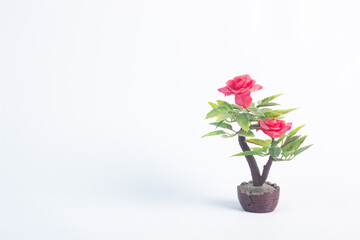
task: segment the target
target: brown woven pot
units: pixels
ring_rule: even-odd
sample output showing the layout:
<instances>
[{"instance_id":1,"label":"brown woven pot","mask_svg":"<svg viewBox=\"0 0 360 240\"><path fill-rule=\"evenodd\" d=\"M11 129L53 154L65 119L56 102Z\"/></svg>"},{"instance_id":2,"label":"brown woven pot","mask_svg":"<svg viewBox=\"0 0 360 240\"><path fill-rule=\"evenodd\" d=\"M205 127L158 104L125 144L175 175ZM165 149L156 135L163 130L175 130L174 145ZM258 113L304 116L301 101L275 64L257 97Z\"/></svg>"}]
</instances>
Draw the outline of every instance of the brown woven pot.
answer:
<instances>
[{"instance_id":1,"label":"brown woven pot","mask_svg":"<svg viewBox=\"0 0 360 240\"><path fill-rule=\"evenodd\" d=\"M238 198L243 209L246 211L258 213L263 213L272 212L276 208L279 199L280 187L275 184L268 182L264 183L263 186L256 187L252 185L252 181L248 182L244 182L240 184L237 188L238 194Z\"/></svg>"}]
</instances>

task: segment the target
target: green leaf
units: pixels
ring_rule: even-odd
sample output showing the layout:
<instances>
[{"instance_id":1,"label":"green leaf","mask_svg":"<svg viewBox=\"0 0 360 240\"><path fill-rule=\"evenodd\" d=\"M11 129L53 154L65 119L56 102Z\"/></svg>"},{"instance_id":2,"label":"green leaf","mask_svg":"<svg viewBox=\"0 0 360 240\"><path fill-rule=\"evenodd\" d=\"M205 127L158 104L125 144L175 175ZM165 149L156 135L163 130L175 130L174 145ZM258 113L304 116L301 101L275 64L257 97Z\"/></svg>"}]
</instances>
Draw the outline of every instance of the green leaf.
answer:
<instances>
[{"instance_id":1,"label":"green leaf","mask_svg":"<svg viewBox=\"0 0 360 240\"><path fill-rule=\"evenodd\" d=\"M216 126L216 128L219 127L231 130L233 130L232 125L228 124L229 123L225 123L222 121L218 122L214 122L209 124Z\"/></svg>"},{"instance_id":2,"label":"green leaf","mask_svg":"<svg viewBox=\"0 0 360 240\"><path fill-rule=\"evenodd\" d=\"M276 94L278 95L274 95L263 99L259 101L258 100L258 104L261 104L269 102L278 97L284 94Z\"/></svg>"},{"instance_id":3,"label":"green leaf","mask_svg":"<svg viewBox=\"0 0 360 240\"><path fill-rule=\"evenodd\" d=\"M217 116L216 122L217 120L218 122L226 119L230 117L232 115L230 113L226 112L222 112L221 114L220 112Z\"/></svg>"},{"instance_id":4,"label":"green leaf","mask_svg":"<svg viewBox=\"0 0 360 240\"><path fill-rule=\"evenodd\" d=\"M282 152L282 155L285 157L287 157L295 153L293 152L295 151L285 151L287 152Z\"/></svg>"},{"instance_id":5,"label":"green leaf","mask_svg":"<svg viewBox=\"0 0 360 240\"><path fill-rule=\"evenodd\" d=\"M226 138L230 138L236 136L236 134L223 134L225 135L221 135L221 137Z\"/></svg>"},{"instance_id":6,"label":"green leaf","mask_svg":"<svg viewBox=\"0 0 360 240\"><path fill-rule=\"evenodd\" d=\"M281 114L274 112L265 112L264 114L266 118L270 118L274 119L280 117L281 115Z\"/></svg>"},{"instance_id":7,"label":"green leaf","mask_svg":"<svg viewBox=\"0 0 360 240\"><path fill-rule=\"evenodd\" d=\"M250 125L250 129L252 130L261 128L260 127L260 125Z\"/></svg>"},{"instance_id":8,"label":"green leaf","mask_svg":"<svg viewBox=\"0 0 360 240\"><path fill-rule=\"evenodd\" d=\"M215 127L215 128L219 127L219 124L220 126L223 122L224 124L224 121L218 121L220 122L215 122L217 123Z\"/></svg>"},{"instance_id":9,"label":"green leaf","mask_svg":"<svg viewBox=\"0 0 360 240\"><path fill-rule=\"evenodd\" d=\"M295 150L294 154L295 156L306 150L314 144L312 144L298 149L296 150Z\"/></svg>"},{"instance_id":10,"label":"green leaf","mask_svg":"<svg viewBox=\"0 0 360 240\"><path fill-rule=\"evenodd\" d=\"M255 136L252 131L248 130L250 131L247 131L247 132L242 129L235 134L246 137L254 137Z\"/></svg>"},{"instance_id":11,"label":"green leaf","mask_svg":"<svg viewBox=\"0 0 360 240\"><path fill-rule=\"evenodd\" d=\"M273 112L281 114L285 114L295 110L298 108L290 108L292 109L278 110L280 109L276 110L273 110Z\"/></svg>"},{"instance_id":12,"label":"green leaf","mask_svg":"<svg viewBox=\"0 0 360 240\"><path fill-rule=\"evenodd\" d=\"M224 106L219 106L213 109L206 115L205 119L206 119L210 118L215 117L222 112L227 111L229 110Z\"/></svg>"},{"instance_id":13,"label":"green leaf","mask_svg":"<svg viewBox=\"0 0 360 240\"><path fill-rule=\"evenodd\" d=\"M297 139L295 140L291 140L286 143L287 144L283 143L285 144L280 148L285 152L288 151L292 151L298 149L299 147L303 142L306 138L307 137L306 135L304 136L299 138L295 138L296 136L292 138Z\"/></svg>"},{"instance_id":14,"label":"green leaf","mask_svg":"<svg viewBox=\"0 0 360 240\"><path fill-rule=\"evenodd\" d=\"M277 144L281 142L285 137L285 134L283 134L279 139L274 141L275 142L272 142L271 146L277 146Z\"/></svg>"},{"instance_id":15,"label":"green leaf","mask_svg":"<svg viewBox=\"0 0 360 240\"><path fill-rule=\"evenodd\" d=\"M289 161L287 159L277 158L272 159L275 161ZM289 160L290 160L290 159L289 158Z\"/></svg>"},{"instance_id":16,"label":"green leaf","mask_svg":"<svg viewBox=\"0 0 360 240\"><path fill-rule=\"evenodd\" d=\"M296 136L289 136L291 137L288 136L285 141L283 145L283 146L289 144L289 143L294 141L300 138L300 136L298 135L294 135Z\"/></svg>"},{"instance_id":17,"label":"green leaf","mask_svg":"<svg viewBox=\"0 0 360 240\"><path fill-rule=\"evenodd\" d=\"M292 147L292 146L296 140L300 138L300 136L292 136L289 138L288 136L281 147L282 151L287 152L285 151L290 151Z\"/></svg>"},{"instance_id":18,"label":"green leaf","mask_svg":"<svg viewBox=\"0 0 360 240\"><path fill-rule=\"evenodd\" d=\"M242 111L246 109L238 105L234 104L230 104L230 106L234 109L242 110Z\"/></svg>"},{"instance_id":19,"label":"green leaf","mask_svg":"<svg viewBox=\"0 0 360 240\"><path fill-rule=\"evenodd\" d=\"M281 152L281 149L278 147L270 147L269 150L270 155L274 157L275 158L279 156Z\"/></svg>"},{"instance_id":20,"label":"green leaf","mask_svg":"<svg viewBox=\"0 0 360 240\"><path fill-rule=\"evenodd\" d=\"M263 108L259 110L263 113L270 112L274 111L270 108Z\"/></svg>"},{"instance_id":21,"label":"green leaf","mask_svg":"<svg viewBox=\"0 0 360 240\"><path fill-rule=\"evenodd\" d=\"M236 120L239 125L243 130L247 132L248 130L249 132L249 126L250 122L248 117L247 114L243 113L239 114L236 118Z\"/></svg>"},{"instance_id":22,"label":"green leaf","mask_svg":"<svg viewBox=\"0 0 360 240\"><path fill-rule=\"evenodd\" d=\"M264 114L257 108L253 108L251 107L247 109L249 110L249 111L253 113L260 118L265 118Z\"/></svg>"},{"instance_id":23,"label":"green leaf","mask_svg":"<svg viewBox=\"0 0 360 240\"><path fill-rule=\"evenodd\" d=\"M257 152L261 153L263 148L261 147L252 147L251 150Z\"/></svg>"},{"instance_id":24,"label":"green leaf","mask_svg":"<svg viewBox=\"0 0 360 240\"><path fill-rule=\"evenodd\" d=\"M210 102L208 102L209 104L213 109L217 107L217 104Z\"/></svg>"},{"instance_id":25,"label":"green leaf","mask_svg":"<svg viewBox=\"0 0 360 240\"><path fill-rule=\"evenodd\" d=\"M264 146L272 142L270 141L272 140L264 140L253 138L249 138L251 139L246 139L246 142L252 143L260 146Z\"/></svg>"},{"instance_id":26,"label":"green leaf","mask_svg":"<svg viewBox=\"0 0 360 240\"><path fill-rule=\"evenodd\" d=\"M260 155L261 153L262 152L257 150L255 151L249 151L243 152L236 154L235 154L230 157L241 156L256 155Z\"/></svg>"},{"instance_id":27,"label":"green leaf","mask_svg":"<svg viewBox=\"0 0 360 240\"><path fill-rule=\"evenodd\" d=\"M226 102L221 100L217 100L218 105L220 106L224 106L228 108L229 110L233 110L233 109L230 104Z\"/></svg>"},{"instance_id":28,"label":"green leaf","mask_svg":"<svg viewBox=\"0 0 360 240\"><path fill-rule=\"evenodd\" d=\"M269 141L266 145L262 147L262 151L264 152L268 152L267 151L269 148L271 144L271 140L269 140Z\"/></svg>"},{"instance_id":29,"label":"green leaf","mask_svg":"<svg viewBox=\"0 0 360 240\"><path fill-rule=\"evenodd\" d=\"M304 136L295 141L294 146L290 149L293 150L297 150L307 137L307 135Z\"/></svg>"},{"instance_id":30,"label":"green leaf","mask_svg":"<svg viewBox=\"0 0 360 240\"><path fill-rule=\"evenodd\" d=\"M272 102L267 102L265 103L259 104L258 103L257 108L264 107L273 106L280 105L280 104Z\"/></svg>"},{"instance_id":31,"label":"green leaf","mask_svg":"<svg viewBox=\"0 0 360 240\"><path fill-rule=\"evenodd\" d=\"M248 114L248 117L250 121L254 121L258 122L259 121L259 117L255 116L257 115L252 114Z\"/></svg>"},{"instance_id":32,"label":"green leaf","mask_svg":"<svg viewBox=\"0 0 360 240\"><path fill-rule=\"evenodd\" d=\"M287 136L288 138L293 135L297 133L301 128L305 126L306 125L301 125L303 126L300 126L296 128L289 132L289 134Z\"/></svg>"},{"instance_id":33,"label":"green leaf","mask_svg":"<svg viewBox=\"0 0 360 240\"><path fill-rule=\"evenodd\" d=\"M222 130L216 130L218 131L214 131L206 134L202 136L202 138L205 137L209 136L213 136L218 135L225 134L227 133Z\"/></svg>"}]
</instances>

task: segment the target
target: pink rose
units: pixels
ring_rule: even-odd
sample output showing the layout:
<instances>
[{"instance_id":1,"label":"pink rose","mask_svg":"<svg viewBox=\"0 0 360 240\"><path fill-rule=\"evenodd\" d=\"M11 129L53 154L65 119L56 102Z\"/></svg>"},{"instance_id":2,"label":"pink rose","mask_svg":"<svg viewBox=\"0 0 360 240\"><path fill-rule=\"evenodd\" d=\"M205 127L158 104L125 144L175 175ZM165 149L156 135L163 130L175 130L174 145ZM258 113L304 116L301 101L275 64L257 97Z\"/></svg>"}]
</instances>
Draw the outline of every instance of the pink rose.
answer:
<instances>
[{"instance_id":1,"label":"pink rose","mask_svg":"<svg viewBox=\"0 0 360 240\"><path fill-rule=\"evenodd\" d=\"M291 129L292 123L285 123L285 121L276 119L273 119L267 118L265 121L259 120L259 124L261 128L256 130L261 130L266 134L272 138L276 138L280 137L287 131Z\"/></svg>"},{"instance_id":2,"label":"pink rose","mask_svg":"<svg viewBox=\"0 0 360 240\"><path fill-rule=\"evenodd\" d=\"M250 94L252 92L262 89L262 86L258 84L255 84L255 80L251 79L249 75L243 75L235 77L232 80L228 80L226 84L227 86L219 89L217 90L225 94L225 96L230 96L228 95L234 94L235 96L235 103L240 106L247 108L249 107L252 101Z\"/></svg>"}]
</instances>

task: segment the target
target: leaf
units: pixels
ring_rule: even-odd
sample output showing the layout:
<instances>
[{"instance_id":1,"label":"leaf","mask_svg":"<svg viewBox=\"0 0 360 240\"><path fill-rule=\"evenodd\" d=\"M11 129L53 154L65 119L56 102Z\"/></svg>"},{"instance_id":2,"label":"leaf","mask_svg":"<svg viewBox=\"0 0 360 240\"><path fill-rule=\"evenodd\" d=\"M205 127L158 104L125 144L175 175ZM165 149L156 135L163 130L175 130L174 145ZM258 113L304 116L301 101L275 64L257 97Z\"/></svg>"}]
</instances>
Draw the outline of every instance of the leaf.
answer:
<instances>
[{"instance_id":1,"label":"leaf","mask_svg":"<svg viewBox=\"0 0 360 240\"><path fill-rule=\"evenodd\" d=\"M248 114L242 113L240 114L236 117L236 120L239 125L243 130L247 132L248 130L249 132L249 123L250 125L249 119L247 115Z\"/></svg>"},{"instance_id":2,"label":"leaf","mask_svg":"<svg viewBox=\"0 0 360 240\"><path fill-rule=\"evenodd\" d=\"M252 143L260 146L264 146L272 142L270 141L272 140L264 140L253 138L249 138L251 139L246 139L246 142Z\"/></svg>"},{"instance_id":3,"label":"leaf","mask_svg":"<svg viewBox=\"0 0 360 240\"><path fill-rule=\"evenodd\" d=\"M235 134L246 137L254 137L255 136L252 131L248 130L250 131L247 131L247 132L242 129Z\"/></svg>"},{"instance_id":4,"label":"leaf","mask_svg":"<svg viewBox=\"0 0 360 240\"><path fill-rule=\"evenodd\" d=\"M274 111L270 108L263 108L259 110L263 113L270 112Z\"/></svg>"},{"instance_id":5,"label":"leaf","mask_svg":"<svg viewBox=\"0 0 360 240\"><path fill-rule=\"evenodd\" d=\"M280 105L280 104L272 102L265 102L267 103L258 104L257 107L258 108L262 107L273 106Z\"/></svg>"},{"instance_id":6,"label":"leaf","mask_svg":"<svg viewBox=\"0 0 360 240\"><path fill-rule=\"evenodd\" d=\"M250 125L250 129L252 130L261 128L260 127L260 125Z\"/></svg>"},{"instance_id":7,"label":"leaf","mask_svg":"<svg viewBox=\"0 0 360 240\"><path fill-rule=\"evenodd\" d=\"M202 136L202 138L205 137L209 136L213 136L218 135L225 134L227 133L222 130L216 130L218 131L214 131L206 134Z\"/></svg>"},{"instance_id":8,"label":"leaf","mask_svg":"<svg viewBox=\"0 0 360 240\"><path fill-rule=\"evenodd\" d=\"M233 130L232 125L228 124L229 123L225 123L221 121L219 122L214 122L209 124L214 125L217 127L215 128L219 127L231 130Z\"/></svg>"},{"instance_id":9,"label":"leaf","mask_svg":"<svg viewBox=\"0 0 360 240\"><path fill-rule=\"evenodd\" d=\"M209 104L213 109L217 107L217 104L210 102L208 102Z\"/></svg>"},{"instance_id":10,"label":"leaf","mask_svg":"<svg viewBox=\"0 0 360 240\"><path fill-rule=\"evenodd\" d=\"M286 143L287 144L283 143L285 144L280 148L285 152L288 151L292 151L298 149L299 147L303 142L306 138L307 137L305 134L305 136L298 138L292 137L297 140L291 140Z\"/></svg>"},{"instance_id":11,"label":"leaf","mask_svg":"<svg viewBox=\"0 0 360 240\"><path fill-rule=\"evenodd\" d=\"M274 95L263 99L259 101L258 100L258 104L261 104L269 102L278 97L284 94L276 94L278 95Z\"/></svg>"},{"instance_id":12,"label":"leaf","mask_svg":"<svg viewBox=\"0 0 360 240\"><path fill-rule=\"evenodd\" d=\"M219 127L219 124L220 126L223 122L224 124L224 121L218 121L220 122L215 122L217 123L215 128Z\"/></svg>"},{"instance_id":13,"label":"leaf","mask_svg":"<svg viewBox=\"0 0 360 240\"><path fill-rule=\"evenodd\" d=\"M273 110L273 112L281 114L285 114L295 110L298 108L290 108L292 109L278 110Z\"/></svg>"},{"instance_id":14,"label":"leaf","mask_svg":"<svg viewBox=\"0 0 360 240\"><path fill-rule=\"evenodd\" d=\"M306 150L314 144L312 144L298 149L296 150L295 150L294 154L295 156Z\"/></svg>"},{"instance_id":15,"label":"leaf","mask_svg":"<svg viewBox=\"0 0 360 240\"><path fill-rule=\"evenodd\" d=\"M279 139L274 141L275 142L272 142L271 146L277 146L277 144L281 142L285 137L285 134L283 134Z\"/></svg>"},{"instance_id":16,"label":"leaf","mask_svg":"<svg viewBox=\"0 0 360 240\"><path fill-rule=\"evenodd\" d=\"M253 151L261 153L263 148L261 147L254 147L250 149L252 149L252 151Z\"/></svg>"},{"instance_id":17,"label":"leaf","mask_svg":"<svg viewBox=\"0 0 360 240\"><path fill-rule=\"evenodd\" d=\"M289 132L289 134L287 136L288 138L293 135L297 133L301 128L305 126L306 125L301 125L303 126L300 126L296 128Z\"/></svg>"},{"instance_id":18,"label":"leaf","mask_svg":"<svg viewBox=\"0 0 360 240\"><path fill-rule=\"evenodd\" d=\"M282 146L281 147L282 151L287 152L285 151L290 151L292 145L296 140L300 138L300 136L292 136L289 138L290 137L286 138L286 139Z\"/></svg>"},{"instance_id":19,"label":"leaf","mask_svg":"<svg viewBox=\"0 0 360 240\"><path fill-rule=\"evenodd\" d=\"M249 111L253 113L260 118L265 118L264 114L257 108L253 108L251 107L247 109L249 110Z\"/></svg>"},{"instance_id":20,"label":"leaf","mask_svg":"<svg viewBox=\"0 0 360 240\"><path fill-rule=\"evenodd\" d=\"M257 150L255 151L249 151L243 152L236 154L235 154L230 157L241 156L256 155L260 155L261 153L261 152Z\"/></svg>"},{"instance_id":21,"label":"leaf","mask_svg":"<svg viewBox=\"0 0 360 240\"><path fill-rule=\"evenodd\" d=\"M224 106L219 106L213 109L206 115L205 119L206 119L210 118L215 117L222 112L229 110Z\"/></svg>"},{"instance_id":22,"label":"leaf","mask_svg":"<svg viewBox=\"0 0 360 240\"><path fill-rule=\"evenodd\" d=\"M265 112L264 114L266 118L270 118L274 119L281 116L281 114L274 112Z\"/></svg>"},{"instance_id":23,"label":"leaf","mask_svg":"<svg viewBox=\"0 0 360 240\"><path fill-rule=\"evenodd\" d=\"M255 116L257 115L252 114L248 114L248 117L250 121L256 121L258 124L259 117Z\"/></svg>"},{"instance_id":24,"label":"leaf","mask_svg":"<svg viewBox=\"0 0 360 240\"><path fill-rule=\"evenodd\" d=\"M277 147L270 147L269 150L270 155L274 157L275 158L279 156L281 152L281 148Z\"/></svg>"},{"instance_id":25,"label":"leaf","mask_svg":"<svg viewBox=\"0 0 360 240\"><path fill-rule=\"evenodd\" d=\"M297 150L307 137L307 135L306 135L302 137L295 141L295 142L292 148L290 149L293 150Z\"/></svg>"},{"instance_id":26,"label":"leaf","mask_svg":"<svg viewBox=\"0 0 360 240\"><path fill-rule=\"evenodd\" d=\"M296 140L300 138L300 136L298 135L293 136L287 137L283 145L285 145L290 144L288 143Z\"/></svg>"},{"instance_id":27,"label":"leaf","mask_svg":"<svg viewBox=\"0 0 360 240\"><path fill-rule=\"evenodd\" d=\"M287 152L282 152L282 155L285 157L287 157L295 153L293 152L295 151L285 151Z\"/></svg>"},{"instance_id":28,"label":"leaf","mask_svg":"<svg viewBox=\"0 0 360 240\"><path fill-rule=\"evenodd\" d=\"M262 151L264 152L268 152L267 151L269 148L271 144L271 140L269 140L269 141L266 145L262 147Z\"/></svg>"},{"instance_id":29,"label":"leaf","mask_svg":"<svg viewBox=\"0 0 360 240\"><path fill-rule=\"evenodd\" d=\"M287 159L277 158L272 159L275 161L289 161ZM290 160L290 159L289 158L289 160Z\"/></svg>"},{"instance_id":30,"label":"leaf","mask_svg":"<svg viewBox=\"0 0 360 240\"><path fill-rule=\"evenodd\" d=\"M236 134L223 134L225 135L221 135L221 137L226 138L230 138L236 136Z\"/></svg>"},{"instance_id":31,"label":"leaf","mask_svg":"<svg viewBox=\"0 0 360 240\"><path fill-rule=\"evenodd\" d=\"M217 100L218 105L220 106L224 106L228 108L229 110L233 110L233 109L230 104L226 102L221 100Z\"/></svg>"},{"instance_id":32,"label":"leaf","mask_svg":"<svg viewBox=\"0 0 360 240\"><path fill-rule=\"evenodd\" d=\"M217 120L218 122L226 119L230 117L232 115L230 113L226 112L222 112L221 114L220 112L217 116L216 122Z\"/></svg>"},{"instance_id":33,"label":"leaf","mask_svg":"<svg viewBox=\"0 0 360 240\"><path fill-rule=\"evenodd\" d=\"M234 104L230 104L230 106L234 109L238 109L243 111L244 110L246 109L238 105Z\"/></svg>"},{"instance_id":34,"label":"leaf","mask_svg":"<svg viewBox=\"0 0 360 240\"><path fill-rule=\"evenodd\" d=\"M302 143L304 142L307 137L307 135L303 136L294 142L294 144L291 149L291 150L295 150L299 148Z\"/></svg>"}]
</instances>

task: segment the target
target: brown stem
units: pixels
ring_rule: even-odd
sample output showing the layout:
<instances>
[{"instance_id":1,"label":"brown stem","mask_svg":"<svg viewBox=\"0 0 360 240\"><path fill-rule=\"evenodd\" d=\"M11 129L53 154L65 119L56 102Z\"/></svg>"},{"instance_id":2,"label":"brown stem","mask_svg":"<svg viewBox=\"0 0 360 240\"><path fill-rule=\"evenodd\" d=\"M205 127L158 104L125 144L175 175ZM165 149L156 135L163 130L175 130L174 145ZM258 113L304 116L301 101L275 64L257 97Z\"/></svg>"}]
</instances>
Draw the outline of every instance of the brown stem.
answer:
<instances>
[{"instance_id":1,"label":"brown stem","mask_svg":"<svg viewBox=\"0 0 360 240\"><path fill-rule=\"evenodd\" d=\"M247 160L248 164L250 168L253 182L254 187L255 186L261 186L261 178L259 169L255 159L253 155L247 155L249 156L245 156ZM245 137L241 136L238 136L238 141L241 148L243 152L247 151L251 151L249 147L245 141Z\"/></svg>"},{"instance_id":2,"label":"brown stem","mask_svg":"<svg viewBox=\"0 0 360 240\"><path fill-rule=\"evenodd\" d=\"M264 165L262 174L260 179L260 183L262 186L265 182L268 176L273 160L273 157L271 156L270 155L269 159L265 165Z\"/></svg>"}]
</instances>

